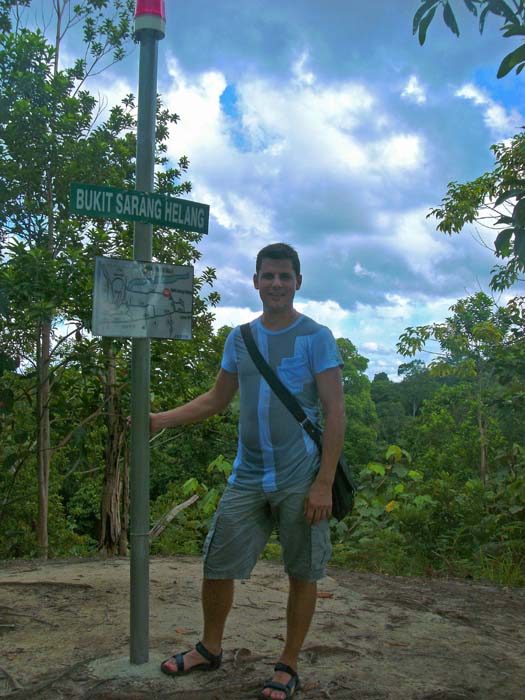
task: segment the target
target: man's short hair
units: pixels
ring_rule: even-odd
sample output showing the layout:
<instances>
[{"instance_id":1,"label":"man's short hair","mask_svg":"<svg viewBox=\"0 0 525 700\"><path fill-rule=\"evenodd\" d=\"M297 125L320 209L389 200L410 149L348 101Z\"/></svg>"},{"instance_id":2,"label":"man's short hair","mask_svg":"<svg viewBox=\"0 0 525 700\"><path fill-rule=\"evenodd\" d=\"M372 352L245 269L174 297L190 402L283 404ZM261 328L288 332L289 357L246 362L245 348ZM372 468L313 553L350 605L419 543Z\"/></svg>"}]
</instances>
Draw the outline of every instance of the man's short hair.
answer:
<instances>
[{"instance_id":1,"label":"man's short hair","mask_svg":"<svg viewBox=\"0 0 525 700\"><path fill-rule=\"evenodd\" d=\"M266 246L258 252L256 260L256 273L259 273L263 259L284 260L290 260L296 276L300 275L300 261L297 251L289 245L284 243L275 243Z\"/></svg>"}]
</instances>

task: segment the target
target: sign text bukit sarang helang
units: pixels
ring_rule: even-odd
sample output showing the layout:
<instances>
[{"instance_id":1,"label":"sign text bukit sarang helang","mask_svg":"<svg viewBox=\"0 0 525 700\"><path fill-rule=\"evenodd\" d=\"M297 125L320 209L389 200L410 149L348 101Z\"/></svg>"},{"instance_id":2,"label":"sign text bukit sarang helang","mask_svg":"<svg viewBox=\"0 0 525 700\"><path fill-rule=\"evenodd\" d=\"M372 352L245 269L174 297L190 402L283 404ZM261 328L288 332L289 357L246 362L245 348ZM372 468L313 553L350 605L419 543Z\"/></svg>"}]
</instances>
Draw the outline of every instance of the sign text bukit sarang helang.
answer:
<instances>
[{"instance_id":1,"label":"sign text bukit sarang helang","mask_svg":"<svg viewBox=\"0 0 525 700\"><path fill-rule=\"evenodd\" d=\"M97 218L115 218L132 221L139 221L165 227L173 228L202 233L208 233L209 211L209 205L203 204L182 199L150 193L84 184L75 183L71 185L70 213Z\"/></svg>"}]
</instances>

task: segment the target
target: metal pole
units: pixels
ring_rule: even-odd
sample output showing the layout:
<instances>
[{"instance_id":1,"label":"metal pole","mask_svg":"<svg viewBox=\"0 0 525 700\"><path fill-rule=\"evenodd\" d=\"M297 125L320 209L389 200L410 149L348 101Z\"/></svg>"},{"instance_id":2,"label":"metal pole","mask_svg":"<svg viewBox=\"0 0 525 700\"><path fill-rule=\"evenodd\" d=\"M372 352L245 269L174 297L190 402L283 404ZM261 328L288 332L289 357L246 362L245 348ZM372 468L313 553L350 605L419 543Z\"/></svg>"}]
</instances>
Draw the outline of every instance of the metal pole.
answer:
<instances>
[{"instance_id":1,"label":"metal pole","mask_svg":"<svg viewBox=\"0 0 525 700\"><path fill-rule=\"evenodd\" d=\"M132 340L131 403L132 428L131 441L131 472L130 476L131 510L130 546L131 550L130 585L130 663L143 664L149 661L149 469L150 465L149 442L150 372L150 338L136 338ZM137 35L140 41L136 170L136 190L149 192L153 190L154 180L154 166L158 46L159 32L149 28L142 28ZM136 222L134 232L134 259L147 262L152 258L152 225Z\"/></svg>"}]
</instances>

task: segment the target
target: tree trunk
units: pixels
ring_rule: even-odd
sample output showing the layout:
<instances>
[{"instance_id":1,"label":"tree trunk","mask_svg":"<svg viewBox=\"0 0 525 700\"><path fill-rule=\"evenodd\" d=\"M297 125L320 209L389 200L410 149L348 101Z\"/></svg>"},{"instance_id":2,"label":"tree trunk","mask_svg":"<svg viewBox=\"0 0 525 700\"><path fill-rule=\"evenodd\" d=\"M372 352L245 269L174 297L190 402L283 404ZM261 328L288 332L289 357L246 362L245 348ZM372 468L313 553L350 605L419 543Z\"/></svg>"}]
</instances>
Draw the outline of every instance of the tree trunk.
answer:
<instances>
[{"instance_id":1,"label":"tree trunk","mask_svg":"<svg viewBox=\"0 0 525 700\"><path fill-rule=\"evenodd\" d=\"M478 407L477 415L478 427L480 443L480 474L483 484L485 484L487 479L487 448L485 431L483 421L483 417L482 412L480 407Z\"/></svg>"},{"instance_id":2,"label":"tree trunk","mask_svg":"<svg viewBox=\"0 0 525 700\"><path fill-rule=\"evenodd\" d=\"M123 458L121 500L121 530L118 551L119 555L123 556L127 556L128 544L129 518L129 446L124 432L123 453Z\"/></svg>"},{"instance_id":3,"label":"tree trunk","mask_svg":"<svg viewBox=\"0 0 525 700\"><path fill-rule=\"evenodd\" d=\"M477 418L480 446L480 476L483 484L486 484L487 476L487 458L488 448L484 422L482 393L481 380L481 374L478 368L478 385L477 408Z\"/></svg>"},{"instance_id":4,"label":"tree trunk","mask_svg":"<svg viewBox=\"0 0 525 700\"><path fill-rule=\"evenodd\" d=\"M116 387L116 367L114 347L111 339L103 338L103 347L106 365L105 370L106 381L105 386L105 422L107 431L105 451L105 473L101 504L101 527L99 543L99 549L109 556L113 555L118 551L121 538L121 521L120 504L122 490L121 486L120 461L124 440L124 422L121 412Z\"/></svg>"},{"instance_id":5,"label":"tree trunk","mask_svg":"<svg viewBox=\"0 0 525 700\"><path fill-rule=\"evenodd\" d=\"M49 373L51 326L51 322L45 322L38 325L37 356L37 399L36 403L37 417L37 445L38 503L37 542L39 557L48 558L48 515L50 460L50 421L49 408L50 388Z\"/></svg>"},{"instance_id":6,"label":"tree trunk","mask_svg":"<svg viewBox=\"0 0 525 700\"><path fill-rule=\"evenodd\" d=\"M38 552L40 557L47 559L49 546L48 541L49 478L50 474L51 448L50 425L50 376L52 320L48 318L40 321L37 330L37 351L36 355L37 375L37 395L36 399L37 421L37 460L38 482L38 508L37 541ZM47 222L48 227L46 244L48 252L53 253L54 239L54 211L53 180L51 171L46 172L48 217Z\"/></svg>"}]
</instances>

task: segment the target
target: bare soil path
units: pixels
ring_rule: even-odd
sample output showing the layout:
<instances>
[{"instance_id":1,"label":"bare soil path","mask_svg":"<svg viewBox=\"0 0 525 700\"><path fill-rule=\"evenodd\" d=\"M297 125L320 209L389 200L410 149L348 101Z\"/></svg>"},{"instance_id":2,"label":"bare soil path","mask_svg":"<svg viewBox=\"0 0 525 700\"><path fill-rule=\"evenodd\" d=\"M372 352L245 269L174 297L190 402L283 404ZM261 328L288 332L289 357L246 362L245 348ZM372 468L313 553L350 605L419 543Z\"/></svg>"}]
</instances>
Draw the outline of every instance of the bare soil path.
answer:
<instances>
[{"instance_id":1,"label":"bare soil path","mask_svg":"<svg viewBox=\"0 0 525 700\"><path fill-rule=\"evenodd\" d=\"M286 589L280 564L260 561L250 581L237 584L235 604L227 629L224 666L213 674L196 673L172 680L159 672L158 663L175 651L188 649L200 637L201 617L199 602L201 560L190 557L154 557L150 566L150 663L139 666L129 665L129 560L66 560L6 562L0 568L0 698L53 700L237 700L255 698L271 672L283 641ZM321 584L316 616L302 656L300 672L303 684L297 700L525 700L525 589L509 589L491 585L457 580L390 577L331 569Z\"/></svg>"}]
</instances>

